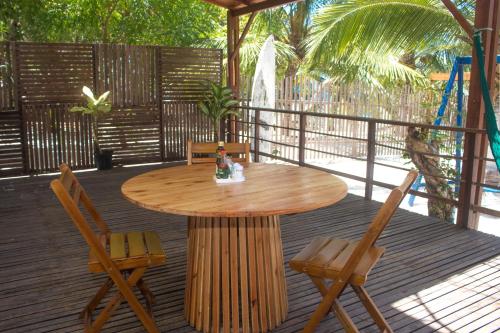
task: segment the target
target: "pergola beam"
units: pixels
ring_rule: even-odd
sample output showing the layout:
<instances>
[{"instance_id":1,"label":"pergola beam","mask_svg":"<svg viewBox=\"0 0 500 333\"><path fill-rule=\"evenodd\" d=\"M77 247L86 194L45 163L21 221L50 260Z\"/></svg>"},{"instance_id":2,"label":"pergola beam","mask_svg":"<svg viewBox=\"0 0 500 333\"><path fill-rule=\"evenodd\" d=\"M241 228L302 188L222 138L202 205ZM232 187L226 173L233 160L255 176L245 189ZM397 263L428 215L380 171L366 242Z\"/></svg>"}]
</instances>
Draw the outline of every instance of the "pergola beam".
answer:
<instances>
[{"instance_id":1,"label":"pergola beam","mask_svg":"<svg viewBox=\"0 0 500 333\"><path fill-rule=\"evenodd\" d=\"M473 31L473 27L457 8L454 3L450 0L442 0L442 2L447 8L453 16L455 19L471 39L472 40Z\"/></svg>"},{"instance_id":2,"label":"pergola beam","mask_svg":"<svg viewBox=\"0 0 500 333\"><path fill-rule=\"evenodd\" d=\"M266 0L268 1L264 1L257 3L253 3L244 7L233 9L231 11L234 16L239 16L247 14L253 12L255 12L275 7L295 2L302 1L300 0Z\"/></svg>"},{"instance_id":3,"label":"pergola beam","mask_svg":"<svg viewBox=\"0 0 500 333\"><path fill-rule=\"evenodd\" d=\"M257 13L256 12L252 12L245 26L243 31L236 44L233 51L230 55L229 57L229 61L234 61L235 55L236 57L236 52L239 52L239 50L248 32L255 17Z\"/></svg>"},{"instance_id":4,"label":"pergola beam","mask_svg":"<svg viewBox=\"0 0 500 333\"><path fill-rule=\"evenodd\" d=\"M225 8L230 11L233 16L239 16L279 6L295 2L301 1L303 0L201 0L209 3Z\"/></svg>"}]
</instances>

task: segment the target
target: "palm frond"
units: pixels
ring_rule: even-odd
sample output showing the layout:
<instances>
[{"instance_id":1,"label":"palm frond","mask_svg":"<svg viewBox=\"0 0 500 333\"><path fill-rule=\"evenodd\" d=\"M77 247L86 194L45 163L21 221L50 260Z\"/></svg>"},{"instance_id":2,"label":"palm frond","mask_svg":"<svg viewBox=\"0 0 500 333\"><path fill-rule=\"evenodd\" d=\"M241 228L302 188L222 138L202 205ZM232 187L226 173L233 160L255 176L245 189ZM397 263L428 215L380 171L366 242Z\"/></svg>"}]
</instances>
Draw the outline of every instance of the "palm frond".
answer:
<instances>
[{"instance_id":1,"label":"palm frond","mask_svg":"<svg viewBox=\"0 0 500 333\"><path fill-rule=\"evenodd\" d=\"M460 39L461 29L441 2L437 0L349 0L325 6L316 14L310 37L306 41L308 53L307 60L308 67L315 72L323 68L332 74L336 74L346 79L368 79L379 84L401 80L421 83L425 81L423 75L417 71L415 63L406 63L405 58L415 59L416 55L428 45L457 45L464 42Z\"/></svg>"}]
</instances>

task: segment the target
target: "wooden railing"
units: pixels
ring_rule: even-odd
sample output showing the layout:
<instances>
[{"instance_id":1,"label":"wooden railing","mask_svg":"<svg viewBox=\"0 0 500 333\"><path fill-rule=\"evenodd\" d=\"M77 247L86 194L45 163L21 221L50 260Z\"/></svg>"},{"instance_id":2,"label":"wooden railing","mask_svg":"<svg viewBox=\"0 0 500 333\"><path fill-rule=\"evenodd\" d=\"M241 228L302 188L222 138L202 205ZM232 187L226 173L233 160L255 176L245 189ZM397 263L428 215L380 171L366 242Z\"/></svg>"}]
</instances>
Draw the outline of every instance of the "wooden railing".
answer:
<instances>
[{"instance_id":1,"label":"wooden railing","mask_svg":"<svg viewBox=\"0 0 500 333\"><path fill-rule=\"evenodd\" d=\"M409 122L341 115L240 106L240 116L231 127L235 130L229 133L234 139L242 141L247 139L251 142L255 161L259 161L262 156L290 163L317 169L365 183L365 199L371 200L374 186L386 188L392 188L398 184L387 181L376 180L374 167L378 166L400 170L410 170L410 167L391 164L377 157L377 147L381 146L397 151L401 157L404 152L409 152L403 142L381 143L376 138L377 130L382 127L390 127L397 131L405 130L410 127L441 133L446 133L450 136L457 134L467 136L482 136L486 135L484 130L446 126L436 126L428 124L418 124ZM366 162L365 174L361 175L332 169L324 166L315 164L313 158L314 154L324 159L341 157ZM362 143L365 147L366 154L362 156L357 155L340 154L331 147L338 143L346 142L346 140L353 140ZM357 122L364 124L365 130L352 136L336 135L335 126L337 121ZM464 204L460 198L445 198L415 189L410 191L411 194L428 199L431 198L443 201L458 207ZM464 163L468 162L467 158L444 153L423 152L421 154ZM465 187L470 180L442 175L430 175L445 179L452 183ZM480 206L472 209L485 214L500 217L500 211ZM500 185L486 182L473 185L500 191ZM277 121L272 123L262 121L264 112L273 115ZM317 136L325 138L324 145L311 144ZM267 152L262 151L262 144L270 145L273 151ZM272 133L270 137L262 134L263 128L269 128ZM323 122L323 128L311 128L311 124ZM493 159L482 159L488 161Z\"/></svg>"}]
</instances>

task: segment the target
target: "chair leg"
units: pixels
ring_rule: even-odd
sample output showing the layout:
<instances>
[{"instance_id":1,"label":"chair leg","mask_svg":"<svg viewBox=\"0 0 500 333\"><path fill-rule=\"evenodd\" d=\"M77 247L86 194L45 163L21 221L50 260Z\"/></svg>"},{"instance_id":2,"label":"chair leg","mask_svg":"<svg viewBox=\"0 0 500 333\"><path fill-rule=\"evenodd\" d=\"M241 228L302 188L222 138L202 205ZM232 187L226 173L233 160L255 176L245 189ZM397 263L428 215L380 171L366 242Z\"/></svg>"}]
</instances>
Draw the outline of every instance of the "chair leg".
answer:
<instances>
[{"instance_id":1,"label":"chair leg","mask_svg":"<svg viewBox=\"0 0 500 333\"><path fill-rule=\"evenodd\" d=\"M146 284L142 278L138 281L137 286L144 298L146 302L146 304L147 310L150 316L154 319L154 317L152 309L153 304L155 304L155 299L153 293L151 292Z\"/></svg>"},{"instance_id":2,"label":"chair leg","mask_svg":"<svg viewBox=\"0 0 500 333\"><path fill-rule=\"evenodd\" d=\"M90 327L86 328L86 332L99 332L104 324L118 307L124 299L128 302L130 306L149 333L159 333L159 331L151 316L146 311L135 295L130 290L123 290L118 283L114 281L119 290L107 304L97 317ZM126 281L129 287L134 287L142 277L146 269L147 268L140 268L133 270Z\"/></svg>"},{"instance_id":3,"label":"chair leg","mask_svg":"<svg viewBox=\"0 0 500 333\"><path fill-rule=\"evenodd\" d=\"M337 317L341 323L346 333L359 333L359 331L354 323L351 318L337 299L335 299L332 307Z\"/></svg>"},{"instance_id":4,"label":"chair leg","mask_svg":"<svg viewBox=\"0 0 500 333\"><path fill-rule=\"evenodd\" d=\"M96 308L102 299L107 293L111 288L113 285L113 280L109 277L104 284L103 284L95 295L89 302L85 307L84 309L80 314L80 319L83 319L85 323L89 323L89 319L91 322L91 315L92 313Z\"/></svg>"},{"instance_id":5,"label":"chair leg","mask_svg":"<svg viewBox=\"0 0 500 333\"><path fill-rule=\"evenodd\" d=\"M333 306L335 301L339 296L345 288L347 282L343 282L335 281L328 289L324 296L322 300L309 320L304 328L303 333L312 333L319 324L322 319L323 319Z\"/></svg>"},{"instance_id":6,"label":"chair leg","mask_svg":"<svg viewBox=\"0 0 500 333\"><path fill-rule=\"evenodd\" d=\"M151 304L155 304L156 301L154 295L150 290L145 281L142 278L138 281L137 286L142 294Z\"/></svg>"},{"instance_id":7,"label":"chair leg","mask_svg":"<svg viewBox=\"0 0 500 333\"><path fill-rule=\"evenodd\" d=\"M359 332L354 323L348 314L337 299L335 299L331 309L334 313L342 325L345 331L349 333L357 333ZM320 292L322 296L326 295L328 291L324 279L316 277L309 276L313 282ZM345 288L340 292L338 296L339 298Z\"/></svg>"},{"instance_id":8,"label":"chair leg","mask_svg":"<svg viewBox=\"0 0 500 333\"><path fill-rule=\"evenodd\" d=\"M351 286L358 296L361 301L376 324L382 332L393 333L392 329L381 313L376 305L363 286L357 286L351 285Z\"/></svg>"}]
</instances>

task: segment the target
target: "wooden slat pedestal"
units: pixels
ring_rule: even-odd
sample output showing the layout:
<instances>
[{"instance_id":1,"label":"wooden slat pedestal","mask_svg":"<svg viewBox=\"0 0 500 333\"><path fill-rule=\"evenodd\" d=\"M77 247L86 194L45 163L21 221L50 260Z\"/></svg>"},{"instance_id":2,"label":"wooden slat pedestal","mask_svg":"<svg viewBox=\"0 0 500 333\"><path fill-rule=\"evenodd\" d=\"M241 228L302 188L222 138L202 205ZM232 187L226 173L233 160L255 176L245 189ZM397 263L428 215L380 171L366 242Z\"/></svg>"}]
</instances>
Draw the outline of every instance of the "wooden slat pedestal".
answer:
<instances>
[{"instance_id":1,"label":"wooden slat pedestal","mask_svg":"<svg viewBox=\"0 0 500 333\"><path fill-rule=\"evenodd\" d=\"M188 255L185 300L185 316L190 325L203 332L246 332L266 332L276 327L286 319L288 307L279 216L269 216L267 217L242 217L238 218L210 217L188 217Z\"/></svg>"}]
</instances>

